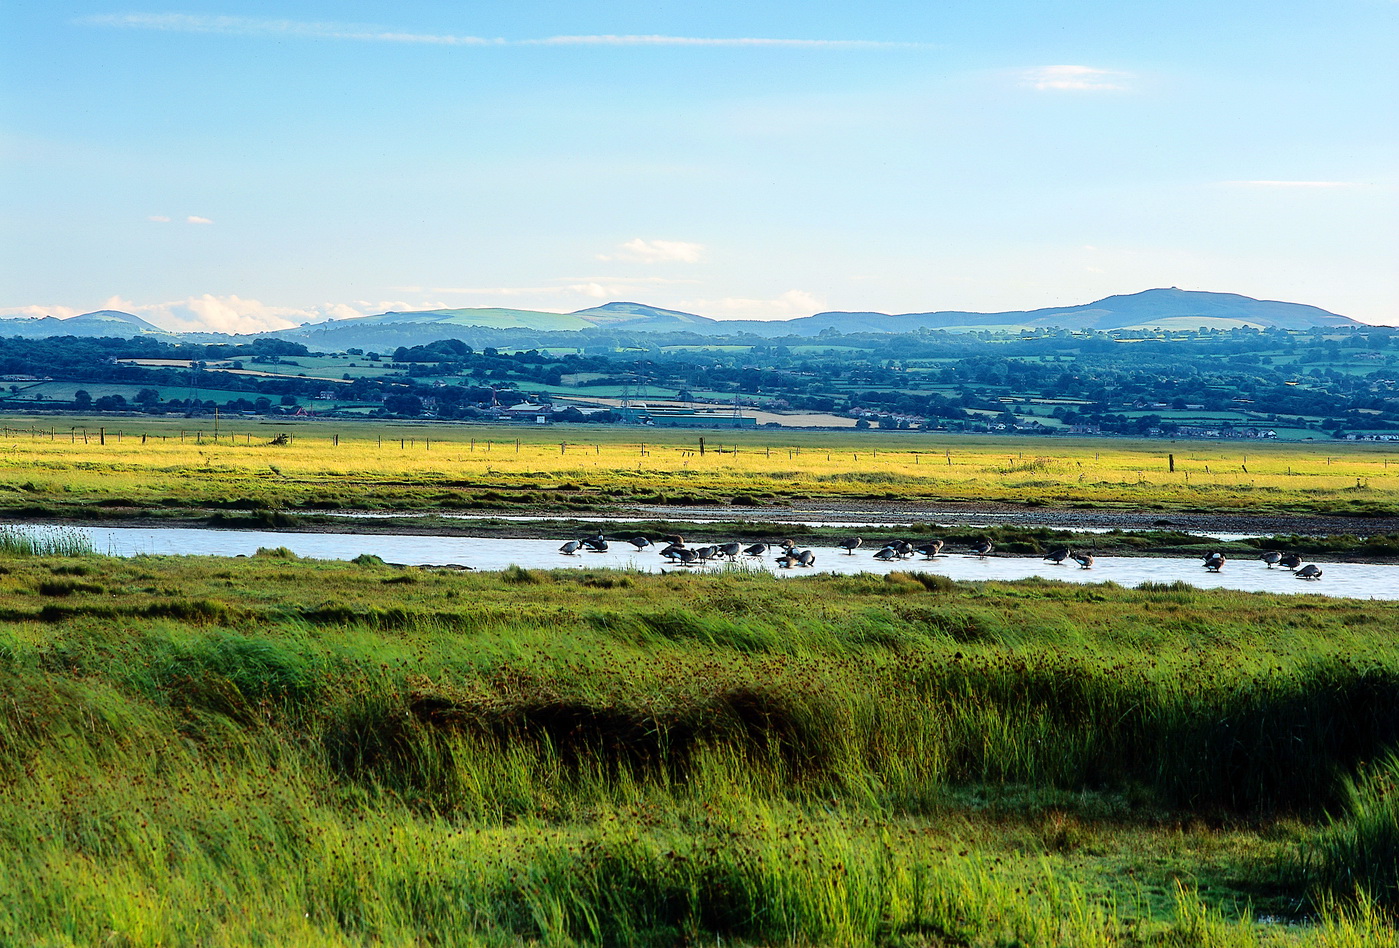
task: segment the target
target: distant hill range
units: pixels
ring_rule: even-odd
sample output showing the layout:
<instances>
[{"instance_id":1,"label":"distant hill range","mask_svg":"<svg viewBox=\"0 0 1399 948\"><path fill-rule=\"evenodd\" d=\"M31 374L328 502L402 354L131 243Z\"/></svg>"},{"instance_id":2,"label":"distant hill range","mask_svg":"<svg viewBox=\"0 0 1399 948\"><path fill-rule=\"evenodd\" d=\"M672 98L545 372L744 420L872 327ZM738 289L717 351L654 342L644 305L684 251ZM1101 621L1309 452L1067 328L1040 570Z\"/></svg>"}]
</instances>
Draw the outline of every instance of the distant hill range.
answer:
<instances>
[{"instance_id":1,"label":"distant hill range","mask_svg":"<svg viewBox=\"0 0 1399 948\"><path fill-rule=\"evenodd\" d=\"M56 336L104 337L125 338L138 335L151 334L171 337L179 334L168 332L135 315L113 310L102 310L66 318L48 316L36 318L0 318L0 336L32 338L42 338Z\"/></svg>"},{"instance_id":2,"label":"distant hill range","mask_svg":"<svg viewBox=\"0 0 1399 948\"><path fill-rule=\"evenodd\" d=\"M354 347L382 349L425 344L434 340L515 330L525 334L610 330L631 333L689 333L704 336L814 337L827 330L845 333L898 333L926 329L1014 331L1051 328L1082 330L1281 328L1298 330L1319 327L1340 328L1363 325L1354 320L1305 304L1259 300L1240 295L1165 288L1109 297L1085 305L994 313L951 311L897 314L870 312L828 312L785 320L722 320L630 302L617 302L569 313L497 308L468 308L389 313L328 321L260 335L300 342L317 349L338 350ZM136 316L114 311L102 311L69 318L9 319L0 320L0 335L35 337L59 335L126 336L150 333L174 336Z\"/></svg>"}]
</instances>

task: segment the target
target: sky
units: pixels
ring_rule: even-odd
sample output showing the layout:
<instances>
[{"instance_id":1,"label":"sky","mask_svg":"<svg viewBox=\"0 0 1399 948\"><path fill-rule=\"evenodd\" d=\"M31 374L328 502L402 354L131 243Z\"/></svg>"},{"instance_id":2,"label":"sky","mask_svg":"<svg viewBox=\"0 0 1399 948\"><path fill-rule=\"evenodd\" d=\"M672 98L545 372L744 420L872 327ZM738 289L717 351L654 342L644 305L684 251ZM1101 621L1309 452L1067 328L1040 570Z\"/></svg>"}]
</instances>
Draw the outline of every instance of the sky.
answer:
<instances>
[{"instance_id":1,"label":"sky","mask_svg":"<svg viewBox=\"0 0 1399 948\"><path fill-rule=\"evenodd\" d=\"M1068 305L1164 285L1307 303L1371 323L1399 323L1399 0L1178 0L1168 3L1074 0L627 2L513 0L509 3L341 0L5 1L0 10L7 51L0 65L0 315L70 315L108 307L138 314L166 328L248 332L389 310L489 306L571 311L621 299L722 318L783 318L823 311L995 311Z\"/></svg>"}]
</instances>

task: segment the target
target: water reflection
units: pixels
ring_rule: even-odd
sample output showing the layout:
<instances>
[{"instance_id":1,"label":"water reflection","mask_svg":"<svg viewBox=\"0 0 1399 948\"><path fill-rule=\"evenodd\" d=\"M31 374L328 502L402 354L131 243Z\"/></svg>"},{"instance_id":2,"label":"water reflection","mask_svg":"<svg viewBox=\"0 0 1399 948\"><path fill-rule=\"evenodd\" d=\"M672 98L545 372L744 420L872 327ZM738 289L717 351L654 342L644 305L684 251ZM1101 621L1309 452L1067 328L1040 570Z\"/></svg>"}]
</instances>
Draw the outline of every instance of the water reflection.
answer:
<instances>
[{"instance_id":1,"label":"water reflection","mask_svg":"<svg viewBox=\"0 0 1399 948\"><path fill-rule=\"evenodd\" d=\"M1081 569L1071 562L1059 566L1032 556L992 556L984 559L956 552L929 560L920 557L881 563L866 548L850 556L835 547L811 545L817 559L813 569L779 569L772 552L762 558L742 557L733 565L713 563L693 570L764 569L786 576L823 572L847 573L922 570L960 580L1009 580L1039 577L1082 583L1113 581L1123 586L1184 581L1197 587L1399 600L1399 565L1323 563L1324 577L1315 583L1302 580L1286 569L1270 568L1257 559L1231 559L1218 574L1204 569L1200 559L1098 556L1092 569ZM650 571L684 569L664 561L655 548L639 553L626 543L613 543L609 552L563 555L558 551L564 537L556 540L367 534L318 534L188 528L78 527L73 529L90 537L96 550L114 555L173 554L231 556L250 555L260 547L286 547L298 555L312 558L349 560L361 554L376 554L388 562L428 565L458 564L481 570L498 570L512 564L546 568L618 568Z\"/></svg>"}]
</instances>

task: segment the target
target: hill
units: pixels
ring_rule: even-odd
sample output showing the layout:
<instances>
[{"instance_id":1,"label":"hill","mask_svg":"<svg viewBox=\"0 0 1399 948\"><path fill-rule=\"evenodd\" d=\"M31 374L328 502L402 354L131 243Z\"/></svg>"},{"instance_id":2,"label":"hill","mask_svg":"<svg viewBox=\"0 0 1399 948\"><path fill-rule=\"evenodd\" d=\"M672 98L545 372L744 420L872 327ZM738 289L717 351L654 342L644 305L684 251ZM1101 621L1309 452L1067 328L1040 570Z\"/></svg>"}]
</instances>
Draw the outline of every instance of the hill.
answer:
<instances>
[{"instance_id":1,"label":"hill","mask_svg":"<svg viewBox=\"0 0 1399 948\"><path fill-rule=\"evenodd\" d=\"M333 320L276 333L281 338L325 349L344 349L349 347L382 348L417 345L461 334L462 329L515 329L539 332L581 332L600 329L620 329L643 332L666 332L689 331L712 333L722 332L724 323L701 316L629 302L615 302L570 313L501 308L468 308L386 313L377 315Z\"/></svg>"},{"instance_id":2,"label":"hill","mask_svg":"<svg viewBox=\"0 0 1399 948\"><path fill-rule=\"evenodd\" d=\"M513 344L495 334L516 329L524 333L619 331L642 333L687 333L716 337L750 334L768 338L817 336L824 332L893 334L924 329L1012 331L1053 328L1079 330L1282 328L1293 330L1360 326L1357 321L1306 304L1260 300L1236 294L1162 288L1115 296L1076 306L992 313L949 311L896 314L873 312L828 312L785 320L723 320L631 302L614 302L569 313L491 307L395 312L327 321L264 334L331 352L354 348L385 349L426 344L441 339L486 335L488 344ZM217 334L171 334L132 314L105 310L68 318L12 318L0 320L0 335L39 338L65 335L126 337L151 333L212 342Z\"/></svg>"},{"instance_id":3,"label":"hill","mask_svg":"<svg viewBox=\"0 0 1399 948\"><path fill-rule=\"evenodd\" d=\"M1258 328L1309 329L1315 327L1342 327L1362 325L1356 321L1312 306L1288 302L1259 300L1236 294L1163 288L1112 296L1085 305L992 313L945 311L892 315L873 312L827 312L777 323L759 321L725 322L724 326L761 335L816 335L829 328L842 332L906 332L921 329L966 329L1009 330L1055 328L1074 330L1235 328L1243 326Z\"/></svg>"},{"instance_id":4,"label":"hill","mask_svg":"<svg viewBox=\"0 0 1399 948\"><path fill-rule=\"evenodd\" d=\"M0 318L0 335L28 338L42 338L68 335L86 337L114 337L123 338L145 334L174 335L135 315L113 310L102 310L66 318L60 318L49 316L37 318Z\"/></svg>"}]
</instances>

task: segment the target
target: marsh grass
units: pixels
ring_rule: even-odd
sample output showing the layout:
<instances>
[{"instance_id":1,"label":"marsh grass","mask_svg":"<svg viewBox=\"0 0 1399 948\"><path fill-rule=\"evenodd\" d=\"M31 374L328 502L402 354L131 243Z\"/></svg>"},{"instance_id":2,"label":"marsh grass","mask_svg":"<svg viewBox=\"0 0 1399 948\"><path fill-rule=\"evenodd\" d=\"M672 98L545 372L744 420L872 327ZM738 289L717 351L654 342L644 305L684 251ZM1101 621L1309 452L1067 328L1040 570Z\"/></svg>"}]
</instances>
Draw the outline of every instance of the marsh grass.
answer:
<instances>
[{"instance_id":1,"label":"marsh grass","mask_svg":"<svg viewBox=\"0 0 1399 948\"><path fill-rule=\"evenodd\" d=\"M1390 642L1395 606L1167 588L927 582L921 573L780 580L742 571L705 576L529 570L492 574L420 572L413 583L384 586L384 567L278 558L85 558L81 580L105 591L72 590L56 614L37 588L57 575L41 557L4 558L0 587L0 943L24 943L41 931L75 944L635 944L1068 945L1391 944L1382 830L1396 819L1372 774L1399 736L1399 650ZM1258 924L1261 914L1313 917L1300 927ZM1351 813L1349 829L1325 828L1326 813ZM1376 859L1351 858L1360 837Z\"/></svg>"},{"instance_id":2,"label":"marsh grass","mask_svg":"<svg viewBox=\"0 0 1399 948\"><path fill-rule=\"evenodd\" d=\"M51 557L78 557L94 555L96 551L91 539L81 531L59 527L21 527L5 526L0 528L0 556Z\"/></svg>"}]
</instances>

